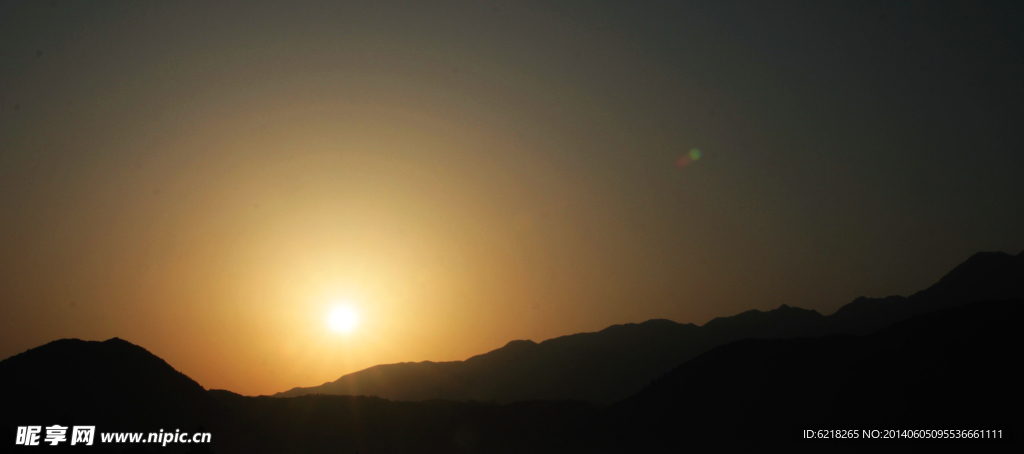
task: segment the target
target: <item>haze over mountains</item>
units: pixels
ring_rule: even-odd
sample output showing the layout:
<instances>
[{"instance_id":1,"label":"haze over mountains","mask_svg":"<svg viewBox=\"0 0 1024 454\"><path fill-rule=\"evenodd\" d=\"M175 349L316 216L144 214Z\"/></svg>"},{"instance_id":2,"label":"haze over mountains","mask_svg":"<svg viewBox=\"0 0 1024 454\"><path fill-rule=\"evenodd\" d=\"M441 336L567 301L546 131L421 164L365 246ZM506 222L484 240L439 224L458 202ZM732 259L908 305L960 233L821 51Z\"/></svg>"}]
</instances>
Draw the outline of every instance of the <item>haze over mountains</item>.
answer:
<instances>
[{"instance_id":1,"label":"haze over mountains","mask_svg":"<svg viewBox=\"0 0 1024 454\"><path fill-rule=\"evenodd\" d=\"M0 425L12 438L16 426L94 424L99 432L176 430L212 432L214 444L166 447L138 445L132 451L261 453L298 452L366 453L433 452L663 452L700 442L761 443L767 441L807 443L799 438L804 429L1001 429L1001 439L963 442L1013 442L1022 421L1015 360L1020 357L1018 328L1024 315L1024 254L980 253L971 257L930 288L906 298L858 299L830 316L784 306L769 312L752 311L713 320L701 327L658 320L558 338L538 344L522 340L463 362L400 364L375 368L395 386L434 377L416 392L448 391L450 400L398 401L362 396L308 395L290 398L241 396L228 391L208 390L141 347L116 338L102 342L62 339L0 361ZM636 391L608 406L548 397L571 394L574 379L583 396L601 396L604 402L643 380ZM522 402L506 403L459 401L487 393ZM117 452L126 446L94 446L93 452ZM691 358L668 364L674 356ZM646 377L662 366L665 373Z\"/></svg>"},{"instance_id":2,"label":"haze over mountains","mask_svg":"<svg viewBox=\"0 0 1024 454\"><path fill-rule=\"evenodd\" d=\"M435 399L511 402L534 399L569 399L600 403L615 402L637 392L652 380L691 358L716 346L746 338L770 339L833 334L866 334L916 315L978 301L1024 298L1024 252L1015 256L997 252L984 252L976 254L944 276L938 283L909 297L859 298L826 317L814 311L784 305L768 312L752 310L734 316L716 318L701 326L664 320L652 320L638 324L615 325L598 332L569 335L538 343L528 340L512 341L502 348L461 361L404 363L373 366L316 387L293 388L274 397L291 397L312 394L380 396L387 399L417 401Z\"/></svg>"}]
</instances>

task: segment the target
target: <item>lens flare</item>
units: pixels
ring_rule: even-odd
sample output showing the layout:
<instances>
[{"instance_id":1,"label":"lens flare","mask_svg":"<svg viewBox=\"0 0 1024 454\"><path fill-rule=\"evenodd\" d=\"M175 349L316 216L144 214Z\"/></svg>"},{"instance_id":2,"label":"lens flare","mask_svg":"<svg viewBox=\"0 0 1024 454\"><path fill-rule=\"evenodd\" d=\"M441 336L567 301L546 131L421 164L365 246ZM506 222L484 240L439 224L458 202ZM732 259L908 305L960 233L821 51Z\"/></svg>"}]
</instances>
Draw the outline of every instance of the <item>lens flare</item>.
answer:
<instances>
[{"instance_id":1,"label":"lens flare","mask_svg":"<svg viewBox=\"0 0 1024 454\"><path fill-rule=\"evenodd\" d=\"M700 160L702 156L702 151L698 148L691 148L690 150L679 157L675 161L675 166L680 169L684 168L693 162Z\"/></svg>"}]
</instances>

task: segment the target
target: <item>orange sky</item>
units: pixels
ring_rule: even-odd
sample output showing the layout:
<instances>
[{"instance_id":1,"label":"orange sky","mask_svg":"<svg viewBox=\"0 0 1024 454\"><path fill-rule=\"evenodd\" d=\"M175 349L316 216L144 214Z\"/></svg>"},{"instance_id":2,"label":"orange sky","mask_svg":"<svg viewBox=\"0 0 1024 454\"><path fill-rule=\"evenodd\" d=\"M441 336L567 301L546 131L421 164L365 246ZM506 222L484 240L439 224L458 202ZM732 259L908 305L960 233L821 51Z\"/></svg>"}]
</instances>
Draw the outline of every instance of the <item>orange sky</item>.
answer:
<instances>
[{"instance_id":1,"label":"orange sky","mask_svg":"<svg viewBox=\"0 0 1024 454\"><path fill-rule=\"evenodd\" d=\"M701 323L714 317L790 304L829 313L859 295L908 294L925 287L978 249L1020 252L1024 222L1021 179L1020 134L1011 132L1022 103L1008 103L1018 66L983 72L969 52L946 56L932 38L945 22L927 17L902 48L875 43L875 16L811 11L775 15L729 8L677 11L527 2L340 5L315 1L296 8L285 2L154 2L115 5L9 2L0 11L0 359L62 337L101 340L116 336L145 347L206 387L260 395L321 383L378 363L464 359L519 339L543 339L654 318ZM361 322L351 334L330 332L326 314L339 303L357 308ZM842 58L815 45L850 46ZM694 147L703 151L699 160L676 165ZM936 93L946 93L942 110L927 104ZM909 61L898 78L890 69Z\"/></svg>"}]
</instances>

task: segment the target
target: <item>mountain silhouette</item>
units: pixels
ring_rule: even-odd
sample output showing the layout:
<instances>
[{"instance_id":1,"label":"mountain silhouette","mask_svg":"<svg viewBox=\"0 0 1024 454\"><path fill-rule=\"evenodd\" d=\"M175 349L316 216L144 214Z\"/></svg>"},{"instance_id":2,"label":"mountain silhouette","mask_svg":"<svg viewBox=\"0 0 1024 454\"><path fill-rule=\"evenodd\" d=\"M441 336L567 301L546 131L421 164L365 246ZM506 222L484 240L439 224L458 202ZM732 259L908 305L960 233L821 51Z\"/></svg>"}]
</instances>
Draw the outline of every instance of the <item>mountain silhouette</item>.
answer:
<instances>
[{"instance_id":1,"label":"mountain silhouette","mask_svg":"<svg viewBox=\"0 0 1024 454\"><path fill-rule=\"evenodd\" d=\"M137 431L156 432L162 429L179 429L191 432L205 432L222 421L229 421L226 408L197 383L145 349L118 338L113 338L102 342L65 339L55 341L0 361L0 404L0 426L13 437L17 426L92 425L107 431ZM80 445L72 447L66 443L56 448L78 452L88 448ZM103 451L97 443L90 449ZM54 448L46 445L48 451Z\"/></svg>"},{"instance_id":2,"label":"mountain silhouette","mask_svg":"<svg viewBox=\"0 0 1024 454\"><path fill-rule=\"evenodd\" d=\"M827 318L827 322L817 329L809 330L803 334L849 333L866 334L912 316L980 301L994 301L1024 297L1024 251L1015 256L1000 252L981 252L975 254L948 273L935 284L906 298L895 296L880 299L860 298L844 306Z\"/></svg>"},{"instance_id":3,"label":"mountain silhouette","mask_svg":"<svg viewBox=\"0 0 1024 454\"><path fill-rule=\"evenodd\" d=\"M1024 299L972 304L914 317L867 336L840 335L815 338L744 340L720 346L681 365L635 395L606 409L605 418L590 440L592 450L661 450L701 440L721 442L800 442L804 429L945 429L967 427L1003 430L1003 442L1010 441L1024 420L1018 411L1022 403L1016 360L1020 355L1018 327L1024 315Z\"/></svg>"},{"instance_id":4,"label":"mountain silhouette","mask_svg":"<svg viewBox=\"0 0 1024 454\"><path fill-rule=\"evenodd\" d=\"M537 399L572 399L605 404L623 399L681 363L719 345L746 338L772 339L835 334L867 334L913 316L977 301L1024 298L1024 253L1014 256L999 252L982 252L974 255L951 271L933 286L907 297L859 298L826 317L814 311L784 305L771 311L752 310L734 316L716 318L699 327L666 320L652 320L638 324L615 325L598 332L569 335L537 343L527 340L513 341L501 348L462 361L405 363L380 365L346 375L333 382L313 387L293 389L274 395L279 398L313 394L378 396L387 399L416 401L438 399L510 402Z\"/></svg>"},{"instance_id":5,"label":"mountain silhouette","mask_svg":"<svg viewBox=\"0 0 1024 454\"><path fill-rule=\"evenodd\" d=\"M276 396L286 397L308 394L372 395L397 400L419 400L442 399L510 402L537 399L575 399L596 402L611 402L641 388L651 378L665 372L697 352L693 339L699 328L691 324L684 325L665 320L652 320L641 324L616 325L596 333L584 333L552 339L538 344L531 341L513 341L501 348L463 361L407 363L376 366L315 388L298 388ZM592 379L598 376L603 377L598 382Z\"/></svg>"},{"instance_id":6,"label":"mountain silhouette","mask_svg":"<svg viewBox=\"0 0 1024 454\"><path fill-rule=\"evenodd\" d=\"M0 361L0 428L13 437L16 425L96 425L99 432L177 430L213 433L214 444L171 447L119 445L62 448L98 452L196 452L243 453L318 452L344 453L465 452L670 452L693 447L695 443L809 443L799 438L805 429L1003 429L1003 441L1013 441L1021 422L1015 359L1019 357L1017 328L1024 314L1022 255L983 253L971 257L932 286L909 297L859 298L830 316L784 305L772 311L751 311L710 321L701 327L664 320L613 326L599 332L570 335L542 342L514 341L494 351L459 362L382 365L347 377L344 386L367 389L384 384L412 396L443 392L443 399L392 399L346 395L308 395L289 398L242 396L223 390L208 390L145 349L117 338L104 341L58 340Z\"/></svg>"},{"instance_id":7,"label":"mountain silhouette","mask_svg":"<svg viewBox=\"0 0 1024 454\"><path fill-rule=\"evenodd\" d=\"M581 427L598 413L595 405L569 401L525 402L508 405L451 401L395 402L373 397L331 396L307 396L291 399L248 397L221 390L208 390L143 348L116 338L101 342L66 339L55 341L0 361L0 431L11 437L5 450L89 452L187 452L254 453L311 452L340 453L525 452L564 451L579 443L570 427ZM12 446L17 426L57 426L96 425L94 446L70 446L68 440L58 446ZM212 433L212 444L206 445L101 444L100 433L178 431Z\"/></svg>"},{"instance_id":8,"label":"mountain silhouette","mask_svg":"<svg viewBox=\"0 0 1024 454\"><path fill-rule=\"evenodd\" d=\"M535 401L506 404L450 401L396 402L374 397L310 395L292 398L248 397L221 390L206 390L142 348L117 339L101 342L59 340L0 362L0 383L4 384L3 430L13 436L15 425L96 424L98 431L150 431L186 427L213 433L212 445L171 446L133 445L62 446L67 451L131 452L308 453L534 453L675 452L709 444L820 444L800 438L805 429L982 429L1003 431L999 440L963 440L973 447L983 443L1014 441L1021 423L1016 360L1019 355L1017 327L1024 316L1024 300L976 303L914 317L867 336L845 335L789 339L747 339L716 347L677 367L626 400L604 407L574 401ZM22 448L49 451L48 445ZM845 446L830 441L832 450Z\"/></svg>"},{"instance_id":9,"label":"mountain silhouette","mask_svg":"<svg viewBox=\"0 0 1024 454\"><path fill-rule=\"evenodd\" d=\"M0 395L0 406L7 408L23 408L20 420L49 419L53 418L75 420L85 415L106 423L150 421L155 424L167 421L200 421L200 415L209 414L216 404L203 387L143 348L120 339L115 338L102 342L68 339L58 340L0 361L0 389L11 391ZM107 409L98 414L96 409Z\"/></svg>"}]
</instances>

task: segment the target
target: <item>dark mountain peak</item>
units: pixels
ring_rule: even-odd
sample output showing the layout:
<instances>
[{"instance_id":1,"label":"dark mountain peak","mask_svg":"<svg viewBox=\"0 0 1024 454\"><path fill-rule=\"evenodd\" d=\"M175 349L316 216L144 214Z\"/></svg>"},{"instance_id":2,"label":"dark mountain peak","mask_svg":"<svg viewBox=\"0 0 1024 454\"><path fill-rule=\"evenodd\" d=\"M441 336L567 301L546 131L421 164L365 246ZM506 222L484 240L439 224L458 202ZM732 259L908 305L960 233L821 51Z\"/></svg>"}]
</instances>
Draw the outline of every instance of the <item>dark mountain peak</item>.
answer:
<instances>
[{"instance_id":1,"label":"dark mountain peak","mask_svg":"<svg viewBox=\"0 0 1024 454\"><path fill-rule=\"evenodd\" d=\"M732 316L725 316L717 317L702 325L702 327L714 326L732 321L743 319L750 319L756 317L764 312L756 309L752 309Z\"/></svg>"},{"instance_id":2,"label":"dark mountain peak","mask_svg":"<svg viewBox=\"0 0 1024 454\"><path fill-rule=\"evenodd\" d=\"M974 254L941 278L939 282L955 279L974 274L1004 267L1020 261L1021 256L1012 256L1003 252L982 251Z\"/></svg>"},{"instance_id":3,"label":"dark mountain peak","mask_svg":"<svg viewBox=\"0 0 1024 454\"><path fill-rule=\"evenodd\" d=\"M815 316L815 315L819 316L822 315L815 310L811 309L806 309L798 307L790 306L786 304L782 304L777 308L766 313L774 313L780 315L790 315L799 316L808 315Z\"/></svg>"},{"instance_id":4,"label":"dark mountain peak","mask_svg":"<svg viewBox=\"0 0 1024 454\"><path fill-rule=\"evenodd\" d=\"M638 324L634 323L626 323L622 324L617 324L611 325L597 332L602 332L617 331L627 329L638 326Z\"/></svg>"},{"instance_id":5,"label":"dark mountain peak","mask_svg":"<svg viewBox=\"0 0 1024 454\"><path fill-rule=\"evenodd\" d=\"M6 361L23 355L29 354L31 352L51 350L57 350L81 348L90 341L85 341L75 338L66 338L49 342L38 347L33 348L4 360Z\"/></svg>"},{"instance_id":6,"label":"dark mountain peak","mask_svg":"<svg viewBox=\"0 0 1024 454\"><path fill-rule=\"evenodd\" d=\"M730 317L718 317L706 323L702 328L711 330L736 329L743 327L756 327L762 325L777 325L781 323L801 323L823 317L818 311L794 307L783 304L779 307L770 311L750 310Z\"/></svg>"},{"instance_id":7,"label":"dark mountain peak","mask_svg":"<svg viewBox=\"0 0 1024 454\"><path fill-rule=\"evenodd\" d=\"M964 303L986 300L997 300L1024 297L1024 256L1014 256L1001 252L978 252L945 275L934 285L911 296L913 300L932 299L943 301L949 300Z\"/></svg>"},{"instance_id":8,"label":"dark mountain peak","mask_svg":"<svg viewBox=\"0 0 1024 454\"><path fill-rule=\"evenodd\" d=\"M164 367L174 370L163 360L142 347L119 338L115 337L104 341L88 341L72 338L56 340L6 359L0 363L35 364L43 365L47 359L62 358L73 359L77 364L92 361L108 363L113 362L131 362L141 365L156 367Z\"/></svg>"},{"instance_id":9,"label":"dark mountain peak","mask_svg":"<svg viewBox=\"0 0 1024 454\"><path fill-rule=\"evenodd\" d=\"M868 334L896 322L913 316L975 302L1024 298L1024 255L1012 256L1002 252L978 252L954 268L933 285L908 297L894 296L883 298L869 298L861 297L844 306L828 317L828 322L817 334L834 333Z\"/></svg>"},{"instance_id":10,"label":"dark mountain peak","mask_svg":"<svg viewBox=\"0 0 1024 454\"><path fill-rule=\"evenodd\" d=\"M538 344L532 340L526 339L528 340L513 340L508 342L503 348L508 349L523 349L532 348L538 346Z\"/></svg>"},{"instance_id":11,"label":"dark mountain peak","mask_svg":"<svg viewBox=\"0 0 1024 454\"><path fill-rule=\"evenodd\" d=\"M126 375L147 377L151 383L162 382L173 383L178 386L203 389L200 385L172 367L163 360L142 347L116 337L105 341L86 341L78 339L63 339L51 342L0 361L0 379L5 380L38 374L40 380L49 381L64 375L73 377L77 380L95 380L99 382L109 382L123 379Z\"/></svg>"},{"instance_id":12,"label":"dark mountain peak","mask_svg":"<svg viewBox=\"0 0 1024 454\"><path fill-rule=\"evenodd\" d=\"M105 341L87 341L76 339L64 339L52 342L0 361L0 388L16 391L0 399L0 407L7 405L31 410L37 416L56 414L70 418L94 418L98 421L121 422L137 417L150 421L171 421L179 417L186 421L194 421L198 411L211 408L214 404L202 386L145 349L119 338L115 338Z\"/></svg>"},{"instance_id":13,"label":"dark mountain peak","mask_svg":"<svg viewBox=\"0 0 1024 454\"><path fill-rule=\"evenodd\" d=\"M770 311L751 310L729 317L718 317L708 322L701 327L701 332L716 344L746 338L769 338L788 337L805 333L814 329L825 318L817 311L783 305Z\"/></svg>"},{"instance_id":14,"label":"dark mountain peak","mask_svg":"<svg viewBox=\"0 0 1024 454\"><path fill-rule=\"evenodd\" d=\"M639 323L628 323L611 325L597 332L624 330L644 329L656 327L677 327L685 324L683 324L667 319L652 319Z\"/></svg>"},{"instance_id":15,"label":"dark mountain peak","mask_svg":"<svg viewBox=\"0 0 1024 454\"><path fill-rule=\"evenodd\" d=\"M675 327L681 325L685 325L671 320L665 319L651 319L639 324L642 326L652 327L657 326L670 326Z\"/></svg>"}]
</instances>

